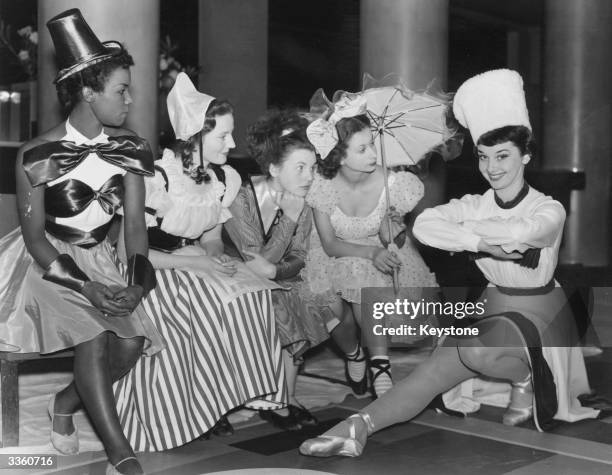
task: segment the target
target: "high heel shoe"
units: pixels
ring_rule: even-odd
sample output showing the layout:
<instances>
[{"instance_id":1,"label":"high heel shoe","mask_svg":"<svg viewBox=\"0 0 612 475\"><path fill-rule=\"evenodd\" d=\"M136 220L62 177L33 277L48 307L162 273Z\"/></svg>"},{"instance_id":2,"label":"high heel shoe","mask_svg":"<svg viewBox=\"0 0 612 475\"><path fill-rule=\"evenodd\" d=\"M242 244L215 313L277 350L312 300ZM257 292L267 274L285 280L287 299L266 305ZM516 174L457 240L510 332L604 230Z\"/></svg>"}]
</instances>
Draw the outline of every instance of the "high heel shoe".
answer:
<instances>
[{"instance_id":1,"label":"high heel shoe","mask_svg":"<svg viewBox=\"0 0 612 475\"><path fill-rule=\"evenodd\" d=\"M73 417L73 414L63 414L54 412L56 393L50 400L48 406L48 413L51 420L51 430L50 441L54 448L59 452L65 455L73 455L78 453L79 449L78 430L73 418L73 424L75 429L72 434L65 435L57 433L53 430L54 416L67 417Z\"/></svg>"},{"instance_id":2,"label":"high heel shoe","mask_svg":"<svg viewBox=\"0 0 612 475\"><path fill-rule=\"evenodd\" d=\"M512 387L509 405L503 416L502 421L504 425L515 426L520 424L532 418L533 416L533 396L534 398L531 376L530 374L525 380L518 382L512 383Z\"/></svg>"},{"instance_id":3,"label":"high heel shoe","mask_svg":"<svg viewBox=\"0 0 612 475\"><path fill-rule=\"evenodd\" d=\"M215 435L222 437L226 437L230 436L234 434L234 430L226 415L223 415L211 429L210 432Z\"/></svg>"},{"instance_id":4,"label":"high heel shoe","mask_svg":"<svg viewBox=\"0 0 612 475\"><path fill-rule=\"evenodd\" d=\"M288 415L284 416L279 414L273 410L261 410L260 408L259 413L260 418L270 423L276 427L282 430L289 431L298 431L302 429L301 424L297 421L295 419L291 411L288 411Z\"/></svg>"},{"instance_id":5,"label":"high heel shoe","mask_svg":"<svg viewBox=\"0 0 612 475\"><path fill-rule=\"evenodd\" d=\"M299 448L299 452L303 455L319 457L328 457L338 455L349 457L357 457L361 455L367 441L367 437L375 430L368 413L359 413L351 416L345 421L349 426L349 437L325 435L321 435L315 438L304 441ZM358 438L356 432L355 423L350 419L360 419L364 423L366 430L366 438L362 443Z\"/></svg>"},{"instance_id":6,"label":"high heel shoe","mask_svg":"<svg viewBox=\"0 0 612 475\"><path fill-rule=\"evenodd\" d=\"M123 459L114 465L109 462L108 463L106 467L105 475L125 475L123 472L119 471L117 467L123 463L129 460L136 460L137 462L137 458L133 456L131 456ZM143 470L141 474L145 475Z\"/></svg>"},{"instance_id":7,"label":"high heel shoe","mask_svg":"<svg viewBox=\"0 0 612 475\"><path fill-rule=\"evenodd\" d=\"M307 426L315 426L319 423L316 417L309 411L305 407L298 405L289 404L288 408L290 416L302 427Z\"/></svg>"}]
</instances>

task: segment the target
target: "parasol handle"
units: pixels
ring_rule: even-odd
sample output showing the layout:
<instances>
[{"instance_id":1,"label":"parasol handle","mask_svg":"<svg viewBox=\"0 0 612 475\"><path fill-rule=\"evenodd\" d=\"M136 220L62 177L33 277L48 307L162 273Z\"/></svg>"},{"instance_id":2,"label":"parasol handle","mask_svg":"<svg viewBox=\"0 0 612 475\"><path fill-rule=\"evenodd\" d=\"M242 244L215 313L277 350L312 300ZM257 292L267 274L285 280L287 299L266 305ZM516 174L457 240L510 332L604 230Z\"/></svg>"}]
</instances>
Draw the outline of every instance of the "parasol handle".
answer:
<instances>
[{"instance_id":1,"label":"parasol handle","mask_svg":"<svg viewBox=\"0 0 612 475\"><path fill-rule=\"evenodd\" d=\"M390 203L390 192L388 182L388 172L385 154L384 141L384 132L380 132L381 156L381 161L382 167L385 192L386 216L387 216L386 223L388 235L391 243L392 242L391 235L391 221L389 216L391 204ZM393 286L395 295L397 296L399 292L399 280L398 269L394 267L393 274Z\"/></svg>"}]
</instances>

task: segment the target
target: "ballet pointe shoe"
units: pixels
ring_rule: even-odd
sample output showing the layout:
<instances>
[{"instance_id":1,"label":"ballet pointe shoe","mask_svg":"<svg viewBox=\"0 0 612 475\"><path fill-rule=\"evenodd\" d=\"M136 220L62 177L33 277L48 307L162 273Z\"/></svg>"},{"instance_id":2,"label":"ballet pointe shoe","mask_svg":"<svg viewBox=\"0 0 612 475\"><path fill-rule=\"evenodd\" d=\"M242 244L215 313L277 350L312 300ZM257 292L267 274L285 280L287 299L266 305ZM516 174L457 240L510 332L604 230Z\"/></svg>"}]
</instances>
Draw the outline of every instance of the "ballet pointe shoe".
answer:
<instances>
[{"instance_id":1,"label":"ballet pointe shoe","mask_svg":"<svg viewBox=\"0 0 612 475\"><path fill-rule=\"evenodd\" d=\"M520 424L532 418L533 416L533 390L531 378L530 374L525 380L518 382L512 383L510 403L503 416L502 421L504 425L515 426Z\"/></svg>"},{"instance_id":2,"label":"ballet pointe shoe","mask_svg":"<svg viewBox=\"0 0 612 475\"><path fill-rule=\"evenodd\" d=\"M55 402L57 395L53 395L48 404L48 413L51 420L51 431L50 440L53 447L59 452L65 455L72 455L77 454L79 450L78 431L73 419L73 424L75 428L74 432L71 434L65 435L57 433L53 429L53 424L55 416L66 417L73 417L73 414L62 414L54 412Z\"/></svg>"},{"instance_id":3,"label":"ballet pointe shoe","mask_svg":"<svg viewBox=\"0 0 612 475\"><path fill-rule=\"evenodd\" d=\"M364 413L359 413L349 417L346 421L349 426L349 437L325 435L321 435L315 438L304 441L299 448L299 452L303 455L319 457L328 457L338 455L348 457L357 457L361 455L365 446L367 440L367 436L371 434L373 430L372 422L368 414ZM350 419L360 419L364 422L366 429L366 437L363 442L360 441L356 432L355 422Z\"/></svg>"},{"instance_id":4,"label":"ballet pointe shoe","mask_svg":"<svg viewBox=\"0 0 612 475\"><path fill-rule=\"evenodd\" d=\"M368 385L367 376L368 368L366 363L363 375L361 379L357 381L351 378L348 366L350 361L357 362L366 362L366 356L364 352L359 359L359 352L362 348L358 348L357 353L355 357L345 355L345 377L349 386L355 395L362 395L366 393L368 389Z\"/></svg>"},{"instance_id":5,"label":"ballet pointe shoe","mask_svg":"<svg viewBox=\"0 0 612 475\"><path fill-rule=\"evenodd\" d=\"M118 467L125 462L131 460L133 460L137 462L137 458L133 456L131 456L123 459L114 465L109 462L106 467L105 475L125 475L125 473L120 471ZM140 474L145 475L143 470L141 470Z\"/></svg>"}]
</instances>

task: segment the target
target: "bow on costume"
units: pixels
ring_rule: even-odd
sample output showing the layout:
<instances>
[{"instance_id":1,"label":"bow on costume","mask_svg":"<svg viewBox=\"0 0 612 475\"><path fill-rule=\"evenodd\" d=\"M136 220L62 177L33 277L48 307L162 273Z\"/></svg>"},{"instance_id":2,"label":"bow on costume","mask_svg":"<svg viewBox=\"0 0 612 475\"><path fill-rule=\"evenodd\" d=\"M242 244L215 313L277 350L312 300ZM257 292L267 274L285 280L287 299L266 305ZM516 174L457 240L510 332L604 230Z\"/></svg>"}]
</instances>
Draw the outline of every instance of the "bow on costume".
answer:
<instances>
[{"instance_id":1,"label":"bow on costume","mask_svg":"<svg viewBox=\"0 0 612 475\"><path fill-rule=\"evenodd\" d=\"M122 205L124 195L123 180L121 175L118 174L113 176L108 180L97 190L92 189L89 185L79 180L73 179L66 180L49 187L45 190L45 196L46 210L47 214L56 217L65 218L75 216L87 208L92 201L97 200L101 207L107 214L112 215Z\"/></svg>"},{"instance_id":2,"label":"bow on costume","mask_svg":"<svg viewBox=\"0 0 612 475\"><path fill-rule=\"evenodd\" d=\"M46 143L28 150L24 153L23 166L32 186L37 186L46 183L66 174L79 165L90 153L95 153L100 159L136 174L151 176L154 174L153 157L150 147L147 141L139 137L133 136L119 136L110 138L107 143L85 144L79 145L69 141L59 141Z\"/></svg>"},{"instance_id":3,"label":"bow on costume","mask_svg":"<svg viewBox=\"0 0 612 475\"><path fill-rule=\"evenodd\" d=\"M366 98L360 95L348 93L343 91L337 91L334 95L334 102L329 101L325 95L322 89L318 89L310 100L311 115L320 117L312 122L307 128L306 132L309 140L315 148L321 159L325 159L330 152L338 143L338 137L335 125L340 119L352 117L366 113Z\"/></svg>"}]
</instances>

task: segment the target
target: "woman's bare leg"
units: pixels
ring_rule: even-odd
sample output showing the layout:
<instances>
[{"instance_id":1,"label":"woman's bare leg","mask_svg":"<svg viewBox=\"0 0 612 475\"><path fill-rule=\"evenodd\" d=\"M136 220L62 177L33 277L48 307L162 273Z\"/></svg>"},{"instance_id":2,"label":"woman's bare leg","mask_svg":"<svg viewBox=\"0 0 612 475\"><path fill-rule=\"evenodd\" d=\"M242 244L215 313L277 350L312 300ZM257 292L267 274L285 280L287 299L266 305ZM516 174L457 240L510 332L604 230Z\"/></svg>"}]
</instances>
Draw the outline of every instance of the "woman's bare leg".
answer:
<instances>
[{"instance_id":1,"label":"woman's bare leg","mask_svg":"<svg viewBox=\"0 0 612 475\"><path fill-rule=\"evenodd\" d=\"M144 342L144 337L139 337L128 339L121 339L109 333L109 352L113 357L110 362L111 379L113 383L119 380L131 369L142 354L142 350ZM56 395L55 408L55 412L62 414L72 414L82 407L81 400L76 389L75 381L73 381ZM54 421L54 431L61 434L71 434L74 430L73 422L71 417L57 417Z\"/></svg>"}]
</instances>

